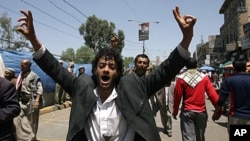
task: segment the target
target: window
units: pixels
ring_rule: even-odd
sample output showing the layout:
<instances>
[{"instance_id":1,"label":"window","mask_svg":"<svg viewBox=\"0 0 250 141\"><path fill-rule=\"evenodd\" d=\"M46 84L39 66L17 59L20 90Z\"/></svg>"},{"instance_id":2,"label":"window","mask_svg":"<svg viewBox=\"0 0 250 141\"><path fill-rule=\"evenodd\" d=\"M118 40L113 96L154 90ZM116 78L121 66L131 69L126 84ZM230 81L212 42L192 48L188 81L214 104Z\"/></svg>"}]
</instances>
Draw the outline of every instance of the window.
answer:
<instances>
[{"instance_id":1,"label":"window","mask_svg":"<svg viewBox=\"0 0 250 141\"><path fill-rule=\"evenodd\" d=\"M246 3L245 5L245 0L239 0L239 7L245 7Z\"/></svg>"}]
</instances>

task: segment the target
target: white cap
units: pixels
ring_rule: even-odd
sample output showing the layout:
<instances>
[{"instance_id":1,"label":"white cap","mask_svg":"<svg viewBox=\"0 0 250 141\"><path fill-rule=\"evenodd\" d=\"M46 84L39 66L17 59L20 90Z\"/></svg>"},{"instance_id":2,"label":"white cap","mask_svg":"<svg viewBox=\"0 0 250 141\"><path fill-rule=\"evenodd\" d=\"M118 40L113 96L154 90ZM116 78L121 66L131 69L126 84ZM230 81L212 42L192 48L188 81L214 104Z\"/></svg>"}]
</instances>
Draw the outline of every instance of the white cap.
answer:
<instances>
[{"instance_id":1,"label":"white cap","mask_svg":"<svg viewBox=\"0 0 250 141\"><path fill-rule=\"evenodd\" d=\"M13 68L6 68L5 71L10 73L14 75L15 75L16 72L15 71Z\"/></svg>"}]
</instances>

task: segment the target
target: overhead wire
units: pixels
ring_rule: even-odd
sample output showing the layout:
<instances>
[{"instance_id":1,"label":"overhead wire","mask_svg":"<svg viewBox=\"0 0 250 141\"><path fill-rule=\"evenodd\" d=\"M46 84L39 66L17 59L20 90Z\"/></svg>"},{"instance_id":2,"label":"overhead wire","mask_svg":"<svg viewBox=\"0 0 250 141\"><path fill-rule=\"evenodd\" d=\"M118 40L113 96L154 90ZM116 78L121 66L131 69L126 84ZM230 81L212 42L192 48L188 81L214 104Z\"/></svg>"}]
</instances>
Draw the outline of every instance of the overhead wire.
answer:
<instances>
[{"instance_id":1,"label":"overhead wire","mask_svg":"<svg viewBox=\"0 0 250 141\"><path fill-rule=\"evenodd\" d=\"M44 14L45 14L50 17L58 21L59 22L64 24L76 30L77 30L77 29L66 23L62 21L50 14L44 11L29 3L24 0L20 0L27 5L28 5L38 10ZM82 40L83 39L76 36L63 31L51 26L41 22L39 22L35 20L33 21L36 22L51 29L55 30L64 34L68 34L66 35L71 36ZM68 15L72 17L79 22L82 22L78 19L73 15L64 10L59 7L54 3L50 0L48 0L53 6L62 11ZM74 6L65 0L62 1L66 3L66 4L70 6L80 13L80 14L86 18L88 18L88 16L87 16ZM135 11L126 0L124 0L125 3L133 13L137 13ZM20 15L21 15L21 14L14 11L10 9L4 7L0 5L0 7L1 7L8 10L9 11L16 13ZM127 40L125 41L136 44L142 44L140 43ZM130 49L126 47L126 49L133 50L140 50L138 49ZM126 46L130 46L132 45L128 45ZM138 45L137 47L139 48Z\"/></svg>"},{"instance_id":2,"label":"overhead wire","mask_svg":"<svg viewBox=\"0 0 250 141\"><path fill-rule=\"evenodd\" d=\"M73 8L77 11L83 16L86 18L88 18L88 16L87 16L74 6L65 0L62 1L64 2Z\"/></svg>"},{"instance_id":3,"label":"overhead wire","mask_svg":"<svg viewBox=\"0 0 250 141\"><path fill-rule=\"evenodd\" d=\"M124 2L128 7L133 14L137 17L139 18L137 19L141 19L137 12L135 10L129 3L127 0L124 0ZM147 54L150 54L150 51L148 47L144 44L145 49L146 48L145 51L149 53ZM134 41L134 43L135 43L135 42ZM146 46L147 47L145 47L145 46Z\"/></svg>"},{"instance_id":4,"label":"overhead wire","mask_svg":"<svg viewBox=\"0 0 250 141\"><path fill-rule=\"evenodd\" d=\"M82 23L82 21L78 19L78 18L66 11L61 8L54 3L50 0L48 0L52 5L61 11L68 15L72 17L79 22Z\"/></svg>"},{"instance_id":5,"label":"overhead wire","mask_svg":"<svg viewBox=\"0 0 250 141\"><path fill-rule=\"evenodd\" d=\"M136 44L143 44L141 43L135 42L133 41L125 40L125 41Z\"/></svg>"},{"instance_id":6,"label":"overhead wire","mask_svg":"<svg viewBox=\"0 0 250 141\"><path fill-rule=\"evenodd\" d=\"M12 44L16 44L14 42L7 40L9 39L0 38L0 40L11 43ZM23 47L25 47L29 49L34 49L32 47L24 45Z\"/></svg>"},{"instance_id":7,"label":"overhead wire","mask_svg":"<svg viewBox=\"0 0 250 141\"><path fill-rule=\"evenodd\" d=\"M24 0L20 0L27 5L28 5L36 9L42 13L50 17L67 26L73 29L78 31L78 29L64 22L48 13L29 3ZM35 22L42 25L47 27L49 28L57 31L68 35L82 40L84 39L78 37L78 36L73 35L58 29L54 27L48 25L44 23L34 20L33 21ZM53 2L49 0L49 1L53 6L62 11L68 15L72 17L79 22L82 23L82 21L81 21L75 17L75 16L60 8L54 3ZM23 15L19 13L3 6L1 4L0 7L6 10L16 14L19 15ZM84 17L89 18L81 12L72 5L69 3L65 1L63 2L65 2L79 12L80 12ZM29 49L34 49L31 47L26 45L22 46L25 47ZM4 41L8 41L7 39L1 38L0 39L0 40ZM62 56L60 55L52 54L55 56L60 57ZM14 44L14 42L10 42L8 43ZM81 57L73 57L76 58L83 58Z\"/></svg>"},{"instance_id":8,"label":"overhead wire","mask_svg":"<svg viewBox=\"0 0 250 141\"><path fill-rule=\"evenodd\" d=\"M135 11L127 1L128 0L124 0L125 3L134 14L135 16L139 18L140 16L139 17L136 11Z\"/></svg>"},{"instance_id":9,"label":"overhead wire","mask_svg":"<svg viewBox=\"0 0 250 141\"><path fill-rule=\"evenodd\" d=\"M48 13L33 5L29 3L24 0L20 0L27 5L28 5L38 10L42 13L48 16L61 23L77 31L78 31L78 29L70 25L59 19L54 16L52 16L52 15Z\"/></svg>"},{"instance_id":10,"label":"overhead wire","mask_svg":"<svg viewBox=\"0 0 250 141\"><path fill-rule=\"evenodd\" d=\"M81 11L71 4L65 0L63 0L64 2L73 8L77 11L82 15L87 18L89 17L87 16L81 12ZM126 41L137 44L141 44L140 43L132 42L134 41L124 40ZM140 50L138 49L133 48L133 49L125 47L127 48L125 49L134 50ZM134 11L128 3L126 3L130 8L130 9ZM129 46L128 44L127 46ZM138 46L137 45L137 47L138 47Z\"/></svg>"},{"instance_id":11,"label":"overhead wire","mask_svg":"<svg viewBox=\"0 0 250 141\"><path fill-rule=\"evenodd\" d=\"M137 44L137 45L129 45L129 44L126 44L126 46L124 48L128 49L128 50L140 50L142 45L141 43L138 43L138 42L133 42L134 41L124 40L130 43ZM128 48L128 46L133 47L133 48ZM138 45L140 45L138 46Z\"/></svg>"},{"instance_id":12,"label":"overhead wire","mask_svg":"<svg viewBox=\"0 0 250 141\"><path fill-rule=\"evenodd\" d=\"M60 32L67 35L78 39L83 40L83 39L79 37L68 33L56 28L44 23L34 20L33 21L35 22L49 28L54 30L58 32ZM1 5L0 6L0 7L4 9L13 13L21 16L22 14L19 13L15 11L5 7ZM7 42L7 41L12 44L13 44L15 43L7 40L8 39L0 38L0 40ZM29 49L33 49L31 48L33 47L24 45L23 47L25 47ZM54 56L61 57L61 55L53 54Z\"/></svg>"},{"instance_id":13,"label":"overhead wire","mask_svg":"<svg viewBox=\"0 0 250 141\"><path fill-rule=\"evenodd\" d=\"M42 25L49 28L62 33L75 38L83 40L82 39L82 38L79 37L68 33L61 30L57 28L51 26L47 24L34 20L33 21ZM18 15L23 16L21 14L17 12L5 7L1 5L0 6L1 7L4 9L6 9L6 10Z\"/></svg>"}]
</instances>

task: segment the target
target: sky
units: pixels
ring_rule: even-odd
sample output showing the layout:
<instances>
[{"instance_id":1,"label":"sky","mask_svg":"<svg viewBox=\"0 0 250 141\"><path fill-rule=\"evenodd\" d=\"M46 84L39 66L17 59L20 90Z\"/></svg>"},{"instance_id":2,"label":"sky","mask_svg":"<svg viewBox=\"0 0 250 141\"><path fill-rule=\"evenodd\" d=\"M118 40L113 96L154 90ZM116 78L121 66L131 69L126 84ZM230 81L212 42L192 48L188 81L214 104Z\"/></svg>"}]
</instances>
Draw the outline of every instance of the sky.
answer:
<instances>
[{"instance_id":1,"label":"sky","mask_svg":"<svg viewBox=\"0 0 250 141\"><path fill-rule=\"evenodd\" d=\"M76 50L85 44L83 38L79 33L78 28L87 21L87 17L94 15L100 19L115 23L116 30L123 30L125 37L125 45L122 52L122 56L127 57L133 57L143 52L143 42L138 39L139 24L146 22L149 22L149 40L144 41L145 52L149 57L151 61L156 60L156 56L159 56L161 61L165 59L174 48L178 45L182 38L182 34L174 18L172 11L177 5L179 6L181 15L189 14L195 16L197 19L194 29L194 36L189 48L190 53L194 52L197 44L201 43L202 40L207 43L209 35L220 35L220 28L224 22L223 14L219 14L219 11L224 1L225 0L0 0L0 13L7 12L8 16L12 19L12 24L17 25L18 24L17 20L22 16L19 11L22 10L31 10L33 16L36 33L39 39L51 53L59 55L68 48L74 48Z\"/></svg>"}]
</instances>

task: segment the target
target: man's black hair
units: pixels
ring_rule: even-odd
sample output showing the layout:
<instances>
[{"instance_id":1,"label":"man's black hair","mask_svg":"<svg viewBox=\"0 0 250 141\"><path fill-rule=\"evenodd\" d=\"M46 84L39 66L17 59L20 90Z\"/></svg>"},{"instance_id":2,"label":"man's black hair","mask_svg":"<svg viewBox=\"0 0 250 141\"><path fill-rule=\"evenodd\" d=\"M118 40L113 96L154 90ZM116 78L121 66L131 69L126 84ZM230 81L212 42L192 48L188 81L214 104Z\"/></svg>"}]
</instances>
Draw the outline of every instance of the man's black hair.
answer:
<instances>
[{"instance_id":1,"label":"man's black hair","mask_svg":"<svg viewBox=\"0 0 250 141\"><path fill-rule=\"evenodd\" d=\"M92 76L94 80L96 85L98 84L97 81L95 74L95 72L94 72L97 67L98 62L101 57L104 56L105 56L105 59L110 59L114 58L114 62L115 61L117 66L117 70L118 76L115 82L117 85L117 83L120 79L122 75L123 69L124 69L123 66L123 61L122 57L120 53L117 49L113 48L106 47L101 49L97 52L97 53L93 61L92 62L92 72L93 76Z\"/></svg>"},{"instance_id":2,"label":"man's black hair","mask_svg":"<svg viewBox=\"0 0 250 141\"><path fill-rule=\"evenodd\" d=\"M197 68L197 60L194 58L189 58L187 62L186 67L188 69L193 69Z\"/></svg>"},{"instance_id":3,"label":"man's black hair","mask_svg":"<svg viewBox=\"0 0 250 141\"><path fill-rule=\"evenodd\" d=\"M245 72L246 70L246 64L247 64L245 60L241 59L237 59L233 61L233 65L234 69L238 72Z\"/></svg>"},{"instance_id":4,"label":"man's black hair","mask_svg":"<svg viewBox=\"0 0 250 141\"><path fill-rule=\"evenodd\" d=\"M138 54L135 59L134 62L135 65L139 57L146 58L148 59L148 64L150 61L149 57L145 54Z\"/></svg>"}]
</instances>

